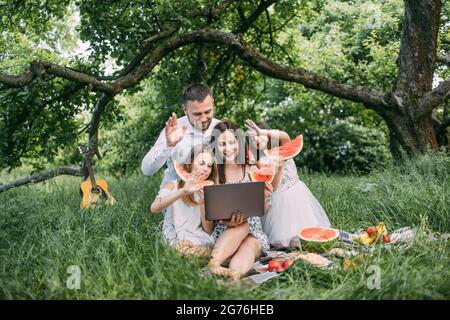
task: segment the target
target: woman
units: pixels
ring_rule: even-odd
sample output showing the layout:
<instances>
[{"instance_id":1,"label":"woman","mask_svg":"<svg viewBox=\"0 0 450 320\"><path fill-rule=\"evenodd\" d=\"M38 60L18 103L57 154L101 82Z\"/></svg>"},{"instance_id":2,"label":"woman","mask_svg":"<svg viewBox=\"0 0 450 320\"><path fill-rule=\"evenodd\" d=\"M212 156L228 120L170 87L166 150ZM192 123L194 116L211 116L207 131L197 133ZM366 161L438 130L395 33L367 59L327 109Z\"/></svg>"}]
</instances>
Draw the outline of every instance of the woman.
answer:
<instances>
[{"instance_id":1,"label":"woman","mask_svg":"<svg viewBox=\"0 0 450 320\"><path fill-rule=\"evenodd\" d=\"M215 240L215 245L212 251L211 259L208 265L210 269L213 273L227 277L236 280L240 278L251 269L256 258L270 249L267 235L263 232L261 222L259 217L251 217L244 219L240 214L233 214L232 218L228 221L219 221L215 222L212 235ZM213 132L212 141L216 156L218 171L218 181L220 184L249 182L248 173L251 168L246 162L245 155L245 141L243 133L236 125L229 121L225 121L216 125ZM267 211L269 207L268 200L273 189L268 183L266 186L266 194L265 210ZM223 262L231 257L228 268L222 267Z\"/></svg>"}]
</instances>

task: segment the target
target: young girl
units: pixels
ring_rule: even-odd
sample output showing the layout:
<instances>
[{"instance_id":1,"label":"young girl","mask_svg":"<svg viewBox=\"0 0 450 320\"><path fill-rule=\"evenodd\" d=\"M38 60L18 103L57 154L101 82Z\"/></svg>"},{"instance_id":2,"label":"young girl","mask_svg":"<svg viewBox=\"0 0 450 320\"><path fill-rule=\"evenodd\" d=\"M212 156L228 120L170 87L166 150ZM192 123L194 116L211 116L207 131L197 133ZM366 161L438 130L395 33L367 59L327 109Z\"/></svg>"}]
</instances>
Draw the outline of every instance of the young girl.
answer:
<instances>
[{"instance_id":1,"label":"young girl","mask_svg":"<svg viewBox=\"0 0 450 320\"><path fill-rule=\"evenodd\" d=\"M217 175L217 168L213 152L209 146L200 144L193 148L184 165L184 169L191 174L188 181L170 181L162 188L151 205L151 213L157 213L166 209L164 214L163 235L166 241L178 251L185 254L206 257L210 255L214 240L211 236L212 228L211 222L205 220L204 211L200 209L203 204L203 191L198 182L201 180L209 180L215 183Z\"/></svg>"},{"instance_id":2,"label":"young girl","mask_svg":"<svg viewBox=\"0 0 450 320\"><path fill-rule=\"evenodd\" d=\"M208 265L210 269L213 273L237 280L250 270L254 264L255 258L269 250L269 243L266 234L263 232L261 222L259 217L250 217L245 220L243 217L234 213L230 221L221 221L215 222L214 229L212 235L216 242L211 255L211 259ZM218 169L219 184L249 182L248 173L251 167L245 163L245 143L240 129L235 125L227 120L216 125L213 132L212 140L215 150ZM273 190L270 185L266 185L266 195L265 209L267 212L268 206L268 198ZM222 267L222 262L231 257L228 268Z\"/></svg>"},{"instance_id":3,"label":"young girl","mask_svg":"<svg viewBox=\"0 0 450 320\"><path fill-rule=\"evenodd\" d=\"M281 170L282 170L281 180L273 193L271 198L272 204L267 214L262 218L263 229L268 236L272 246L279 247L289 247L298 245L298 234L299 230L305 227L316 226L330 227L330 222L323 208L308 188L299 178L296 166L293 158L282 162ZM289 135L285 132L278 130L273 130L266 124L262 122L255 123L247 119L246 124L253 141L254 147L261 152L277 144L272 140L278 140L279 144L282 145L290 141ZM258 165L262 165L270 160L263 155L258 160Z\"/></svg>"}]
</instances>

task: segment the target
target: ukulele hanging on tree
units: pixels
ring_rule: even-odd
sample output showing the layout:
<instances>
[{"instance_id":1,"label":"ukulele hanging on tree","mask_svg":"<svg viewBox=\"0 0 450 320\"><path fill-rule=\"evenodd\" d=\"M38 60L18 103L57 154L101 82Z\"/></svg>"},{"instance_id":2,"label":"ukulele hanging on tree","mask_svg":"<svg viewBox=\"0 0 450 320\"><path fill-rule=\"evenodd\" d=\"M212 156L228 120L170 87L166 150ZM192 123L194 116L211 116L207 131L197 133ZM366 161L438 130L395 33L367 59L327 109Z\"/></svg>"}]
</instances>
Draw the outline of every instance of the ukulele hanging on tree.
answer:
<instances>
[{"instance_id":1,"label":"ukulele hanging on tree","mask_svg":"<svg viewBox=\"0 0 450 320\"><path fill-rule=\"evenodd\" d=\"M117 202L108 191L108 185L106 181L102 179L95 179L92 166L92 159L94 155L92 151L88 146L84 145L79 145L79 149L85 158L89 176L89 178L81 182L80 187L80 192L82 196L80 207L86 209L90 208L94 208L103 201L103 205L113 205Z\"/></svg>"}]
</instances>

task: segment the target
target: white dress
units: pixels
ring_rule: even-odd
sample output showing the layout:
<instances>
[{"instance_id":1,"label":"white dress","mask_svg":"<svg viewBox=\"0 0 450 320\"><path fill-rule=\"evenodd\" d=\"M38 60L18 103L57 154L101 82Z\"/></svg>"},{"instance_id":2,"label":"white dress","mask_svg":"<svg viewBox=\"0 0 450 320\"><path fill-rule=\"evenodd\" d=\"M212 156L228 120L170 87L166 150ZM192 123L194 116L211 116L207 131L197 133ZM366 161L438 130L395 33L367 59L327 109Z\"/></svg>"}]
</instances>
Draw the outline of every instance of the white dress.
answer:
<instances>
[{"instance_id":1,"label":"white dress","mask_svg":"<svg viewBox=\"0 0 450 320\"><path fill-rule=\"evenodd\" d=\"M207 245L212 246L214 245L214 241L213 237L204 231L201 224L201 213L199 205L187 205L182 199L178 199L164 211L163 233L163 237L169 244L173 246L177 243L183 240L187 240L198 245ZM158 194L158 195L163 197L176 190L177 188L177 181L171 181L176 187L172 190L162 188Z\"/></svg>"},{"instance_id":2,"label":"white dress","mask_svg":"<svg viewBox=\"0 0 450 320\"><path fill-rule=\"evenodd\" d=\"M267 214L262 218L263 228L269 239L271 245L287 247L298 242L298 231L304 227L317 226L331 227L330 222L324 210L318 201L313 195L307 186L299 179L297 169L293 159L289 159L283 163L283 171L280 183L276 190L272 193L271 200L271 206Z\"/></svg>"}]
</instances>

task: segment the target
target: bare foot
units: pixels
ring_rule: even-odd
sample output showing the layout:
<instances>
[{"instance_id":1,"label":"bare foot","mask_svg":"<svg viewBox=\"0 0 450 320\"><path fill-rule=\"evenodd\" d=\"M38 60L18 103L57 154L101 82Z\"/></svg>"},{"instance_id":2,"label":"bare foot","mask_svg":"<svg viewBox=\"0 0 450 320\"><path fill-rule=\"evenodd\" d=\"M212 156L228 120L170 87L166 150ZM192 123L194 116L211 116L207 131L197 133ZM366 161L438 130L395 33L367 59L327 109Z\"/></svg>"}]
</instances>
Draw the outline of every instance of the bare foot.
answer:
<instances>
[{"instance_id":1,"label":"bare foot","mask_svg":"<svg viewBox=\"0 0 450 320\"><path fill-rule=\"evenodd\" d=\"M217 262L210 260L209 264L208 262L208 267L213 274L223 277L230 280L235 281L239 280L241 278L242 274L235 270L223 267Z\"/></svg>"}]
</instances>

